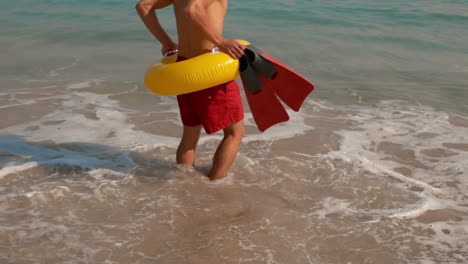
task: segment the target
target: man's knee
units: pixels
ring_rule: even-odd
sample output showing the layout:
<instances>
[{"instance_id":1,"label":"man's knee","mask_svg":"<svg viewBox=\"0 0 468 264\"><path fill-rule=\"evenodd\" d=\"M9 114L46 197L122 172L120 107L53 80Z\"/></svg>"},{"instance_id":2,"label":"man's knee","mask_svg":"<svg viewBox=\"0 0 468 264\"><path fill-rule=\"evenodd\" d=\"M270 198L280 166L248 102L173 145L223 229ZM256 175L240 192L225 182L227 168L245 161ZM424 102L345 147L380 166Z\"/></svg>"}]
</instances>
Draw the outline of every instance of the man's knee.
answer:
<instances>
[{"instance_id":1,"label":"man's knee","mask_svg":"<svg viewBox=\"0 0 468 264\"><path fill-rule=\"evenodd\" d=\"M197 143L193 141L187 141L181 140L180 144L179 142L178 150L181 151L195 151L196 147L197 147Z\"/></svg>"},{"instance_id":2,"label":"man's knee","mask_svg":"<svg viewBox=\"0 0 468 264\"><path fill-rule=\"evenodd\" d=\"M241 140L244 135L245 131L243 121L239 121L239 122L232 124L224 129L224 136L227 137L232 137L236 139Z\"/></svg>"},{"instance_id":3,"label":"man's knee","mask_svg":"<svg viewBox=\"0 0 468 264\"><path fill-rule=\"evenodd\" d=\"M182 135L181 141L179 145L179 148L184 149L195 149L197 145L200 134L201 128L201 126L192 127L184 126L183 137Z\"/></svg>"}]
</instances>

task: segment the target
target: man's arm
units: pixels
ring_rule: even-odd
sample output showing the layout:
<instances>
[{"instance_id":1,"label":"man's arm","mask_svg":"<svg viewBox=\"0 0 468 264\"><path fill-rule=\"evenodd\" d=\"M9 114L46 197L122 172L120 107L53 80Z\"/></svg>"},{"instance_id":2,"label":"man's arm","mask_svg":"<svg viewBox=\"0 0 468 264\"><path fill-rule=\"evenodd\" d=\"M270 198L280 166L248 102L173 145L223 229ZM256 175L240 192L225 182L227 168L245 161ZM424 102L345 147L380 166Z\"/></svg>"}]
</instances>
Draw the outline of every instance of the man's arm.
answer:
<instances>
[{"instance_id":1,"label":"man's arm","mask_svg":"<svg viewBox=\"0 0 468 264\"><path fill-rule=\"evenodd\" d=\"M194 24L198 26L206 35L208 39L224 52L236 59L240 58L244 52L245 46L240 44L236 40L230 39L225 39L216 29L209 21L206 11L207 7L215 0L187 0L187 3L184 12L187 17L192 20Z\"/></svg>"},{"instance_id":2,"label":"man's arm","mask_svg":"<svg viewBox=\"0 0 468 264\"><path fill-rule=\"evenodd\" d=\"M140 0L135 7L137 11L143 22L151 33L156 37L162 45L162 53L164 54L165 52L177 49L177 46L172 40L160 24L156 14L154 10L163 8L171 4L173 4L173 0Z\"/></svg>"}]
</instances>

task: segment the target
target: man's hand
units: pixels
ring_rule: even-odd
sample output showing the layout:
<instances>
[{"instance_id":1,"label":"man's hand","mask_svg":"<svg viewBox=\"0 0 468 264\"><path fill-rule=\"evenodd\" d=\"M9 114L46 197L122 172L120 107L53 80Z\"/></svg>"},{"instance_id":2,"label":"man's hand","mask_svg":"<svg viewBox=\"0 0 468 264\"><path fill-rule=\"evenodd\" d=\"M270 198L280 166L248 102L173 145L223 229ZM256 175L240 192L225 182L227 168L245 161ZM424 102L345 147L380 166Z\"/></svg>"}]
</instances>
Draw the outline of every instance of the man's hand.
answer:
<instances>
[{"instance_id":1,"label":"man's hand","mask_svg":"<svg viewBox=\"0 0 468 264\"><path fill-rule=\"evenodd\" d=\"M165 56L171 56L176 54L178 49L178 48L177 44L173 43L169 45L163 45L161 51L164 57Z\"/></svg>"},{"instance_id":2,"label":"man's hand","mask_svg":"<svg viewBox=\"0 0 468 264\"><path fill-rule=\"evenodd\" d=\"M241 44L236 40L232 39L223 39L220 44L218 48L223 52L227 54L233 58L234 59L238 59L244 54L245 46Z\"/></svg>"}]
</instances>

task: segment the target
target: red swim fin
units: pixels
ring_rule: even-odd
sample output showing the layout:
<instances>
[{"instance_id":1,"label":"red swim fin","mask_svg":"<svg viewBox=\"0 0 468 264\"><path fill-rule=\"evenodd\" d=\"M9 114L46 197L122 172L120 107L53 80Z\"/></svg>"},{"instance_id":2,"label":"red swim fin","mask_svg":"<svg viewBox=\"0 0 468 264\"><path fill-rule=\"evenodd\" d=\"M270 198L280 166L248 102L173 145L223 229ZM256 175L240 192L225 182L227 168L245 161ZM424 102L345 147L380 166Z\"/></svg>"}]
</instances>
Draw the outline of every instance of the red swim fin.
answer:
<instances>
[{"instance_id":1,"label":"red swim fin","mask_svg":"<svg viewBox=\"0 0 468 264\"><path fill-rule=\"evenodd\" d=\"M263 53L262 56L271 61L276 68L277 69L277 73L273 80L265 80L273 89L277 96L287 105L292 109L297 112L299 110L307 96L314 90L314 85L302 76L281 63L267 54Z\"/></svg>"},{"instance_id":2,"label":"red swim fin","mask_svg":"<svg viewBox=\"0 0 468 264\"><path fill-rule=\"evenodd\" d=\"M263 76L259 75L259 78L262 84L262 90L254 94L250 93L247 88L245 82L243 85L246 96L251 112L259 130L262 132L274 125L283 122L288 121L289 117L286 111L281 103L276 96L271 86L270 85L271 81L267 79Z\"/></svg>"}]
</instances>

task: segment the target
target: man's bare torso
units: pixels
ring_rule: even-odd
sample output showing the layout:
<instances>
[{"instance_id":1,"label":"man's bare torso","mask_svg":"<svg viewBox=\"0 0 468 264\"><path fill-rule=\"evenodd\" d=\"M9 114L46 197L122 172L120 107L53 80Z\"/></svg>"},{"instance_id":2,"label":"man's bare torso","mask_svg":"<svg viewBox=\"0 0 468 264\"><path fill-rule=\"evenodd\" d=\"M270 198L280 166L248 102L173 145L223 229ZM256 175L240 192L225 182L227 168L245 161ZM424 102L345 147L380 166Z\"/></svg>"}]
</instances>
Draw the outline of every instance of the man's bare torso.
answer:
<instances>
[{"instance_id":1,"label":"man's bare torso","mask_svg":"<svg viewBox=\"0 0 468 264\"><path fill-rule=\"evenodd\" d=\"M204 33L185 16L184 9L187 3L187 0L174 0L174 10L176 19L178 34L178 43L179 55L189 58L205 53L210 52L214 44L209 41ZM222 34L224 19L227 10L228 0L214 0L208 7L206 11L209 21L221 35Z\"/></svg>"}]
</instances>

